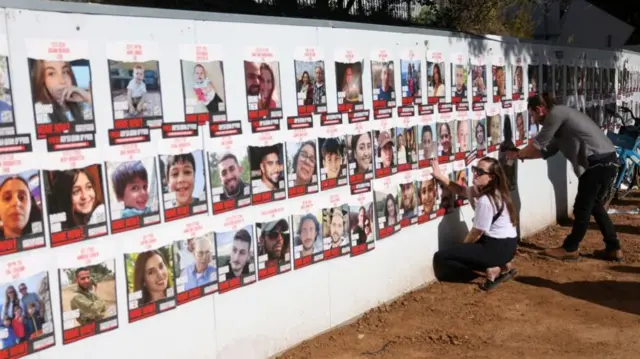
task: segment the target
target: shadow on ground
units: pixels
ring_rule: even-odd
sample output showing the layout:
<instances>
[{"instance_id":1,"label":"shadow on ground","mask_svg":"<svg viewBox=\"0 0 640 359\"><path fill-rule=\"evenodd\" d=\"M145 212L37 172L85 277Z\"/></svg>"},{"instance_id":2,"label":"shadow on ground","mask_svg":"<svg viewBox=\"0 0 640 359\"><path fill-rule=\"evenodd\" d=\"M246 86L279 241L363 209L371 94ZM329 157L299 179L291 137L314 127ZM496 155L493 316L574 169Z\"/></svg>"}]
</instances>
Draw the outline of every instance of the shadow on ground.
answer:
<instances>
[{"instance_id":1,"label":"shadow on ground","mask_svg":"<svg viewBox=\"0 0 640 359\"><path fill-rule=\"evenodd\" d=\"M623 273L640 274L640 267L626 266L614 266L610 268L610 269L617 272ZM638 285L640 286L640 282Z\"/></svg>"}]
</instances>

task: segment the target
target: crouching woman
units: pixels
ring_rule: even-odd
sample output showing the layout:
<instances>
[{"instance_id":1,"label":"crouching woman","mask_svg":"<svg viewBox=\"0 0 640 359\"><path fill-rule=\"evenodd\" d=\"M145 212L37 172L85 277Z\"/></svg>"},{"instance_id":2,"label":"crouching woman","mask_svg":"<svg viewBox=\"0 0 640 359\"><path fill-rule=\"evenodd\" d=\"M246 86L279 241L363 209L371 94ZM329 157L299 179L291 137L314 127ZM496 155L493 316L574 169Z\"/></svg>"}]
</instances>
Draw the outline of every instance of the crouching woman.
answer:
<instances>
[{"instance_id":1,"label":"crouching woman","mask_svg":"<svg viewBox=\"0 0 640 359\"><path fill-rule=\"evenodd\" d=\"M434 177L453 192L458 195L469 199L475 211L472 228L463 242L438 251L434 257L434 265L437 274L439 269L455 274L471 274L476 271L486 271L486 280L480 287L484 290L490 290L513 277L517 273L511 262L515 255L518 243L516 227L518 223L515 207L510 196L509 188L505 174L498 161L493 158L485 157L472 167L473 177L473 186L466 188L449 179L447 175L442 172L437 161L432 160Z\"/></svg>"}]
</instances>

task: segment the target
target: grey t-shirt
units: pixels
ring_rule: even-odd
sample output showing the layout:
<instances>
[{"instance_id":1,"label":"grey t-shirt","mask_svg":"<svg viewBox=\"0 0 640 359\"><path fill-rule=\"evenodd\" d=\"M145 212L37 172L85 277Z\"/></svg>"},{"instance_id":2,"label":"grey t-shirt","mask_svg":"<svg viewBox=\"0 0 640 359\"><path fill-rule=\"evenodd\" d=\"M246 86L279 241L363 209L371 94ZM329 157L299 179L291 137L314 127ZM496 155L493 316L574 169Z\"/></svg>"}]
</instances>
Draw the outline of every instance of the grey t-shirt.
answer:
<instances>
[{"instance_id":1,"label":"grey t-shirt","mask_svg":"<svg viewBox=\"0 0 640 359\"><path fill-rule=\"evenodd\" d=\"M533 144L543 152L544 158L548 158L559 151L570 161L573 166L575 174L579 177L588 169L588 157L592 155L601 155L615 152L615 147L611 141L595 123L589 117L575 109L562 105L556 105L547 115L543 123L543 127L535 138Z\"/></svg>"}]
</instances>

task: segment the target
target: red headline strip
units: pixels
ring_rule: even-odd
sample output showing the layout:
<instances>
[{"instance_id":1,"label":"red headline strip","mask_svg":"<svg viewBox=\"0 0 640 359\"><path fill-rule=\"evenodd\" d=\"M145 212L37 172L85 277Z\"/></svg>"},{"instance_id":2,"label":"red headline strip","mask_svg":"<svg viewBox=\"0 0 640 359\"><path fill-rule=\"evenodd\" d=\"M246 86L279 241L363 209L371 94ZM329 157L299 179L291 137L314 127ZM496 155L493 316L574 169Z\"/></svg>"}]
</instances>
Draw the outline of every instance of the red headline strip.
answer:
<instances>
[{"instance_id":1,"label":"red headline strip","mask_svg":"<svg viewBox=\"0 0 640 359\"><path fill-rule=\"evenodd\" d=\"M178 219L188 217L190 213L190 205L186 205L186 206L179 207L165 210L165 221L177 220Z\"/></svg>"},{"instance_id":2,"label":"red headline strip","mask_svg":"<svg viewBox=\"0 0 640 359\"><path fill-rule=\"evenodd\" d=\"M153 316L157 313L157 306L155 302L135 309L129 310L129 322L131 323L143 319Z\"/></svg>"},{"instance_id":3,"label":"red headline strip","mask_svg":"<svg viewBox=\"0 0 640 359\"><path fill-rule=\"evenodd\" d=\"M28 349L28 341L15 345L9 348L4 349L0 351L0 359L13 359L23 357L29 354Z\"/></svg>"},{"instance_id":4,"label":"red headline strip","mask_svg":"<svg viewBox=\"0 0 640 359\"><path fill-rule=\"evenodd\" d=\"M252 196L252 203L255 204L260 204L264 203L269 202L271 201L273 196L272 192L266 192L262 193L256 194Z\"/></svg>"},{"instance_id":5,"label":"red headline strip","mask_svg":"<svg viewBox=\"0 0 640 359\"><path fill-rule=\"evenodd\" d=\"M141 220L139 216L123 219L112 221L111 225L112 229L112 234L126 231L132 229L140 228L141 226L140 224Z\"/></svg>"},{"instance_id":6,"label":"red headline strip","mask_svg":"<svg viewBox=\"0 0 640 359\"><path fill-rule=\"evenodd\" d=\"M327 260L335 258L340 256L341 254L341 249L339 246L338 248L334 248L327 250L324 251L324 259Z\"/></svg>"},{"instance_id":7,"label":"red headline strip","mask_svg":"<svg viewBox=\"0 0 640 359\"><path fill-rule=\"evenodd\" d=\"M63 334L63 344L67 344L83 339L90 337L96 334L96 324L97 323L93 322L80 327L73 328L68 330L65 330Z\"/></svg>"},{"instance_id":8,"label":"red headline strip","mask_svg":"<svg viewBox=\"0 0 640 359\"><path fill-rule=\"evenodd\" d=\"M227 212L233 210L237 208L236 201L235 199L231 199L225 201L213 203L213 213L216 214Z\"/></svg>"},{"instance_id":9,"label":"red headline strip","mask_svg":"<svg viewBox=\"0 0 640 359\"><path fill-rule=\"evenodd\" d=\"M236 277L236 278L222 282L220 282L218 287L219 293L224 293L237 288L241 286L241 279Z\"/></svg>"},{"instance_id":10,"label":"red headline strip","mask_svg":"<svg viewBox=\"0 0 640 359\"><path fill-rule=\"evenodd\" d=\"M15 253L18 251L17 243L17 239L13 238L11 239L1 240L0 243L0 255L3 255Z\"/></svg>"},{"instance_id":11,"label":"red headline strip","mask_svg":"<svg viewBox=\"0 0 640 359\"><path fill-rule=\"evenodd\" d=\"M72 243L84 240L86 238L85 233L85 229L86 228L82 227L77 228L66 231L51 234L51 246L54 247Z\"/></svg>"},{"instance_id":12,"label":"red headline strip","mask_svg":"<svg viewBox=\"0 0 640 359\"><path fill-rule=\"evenodd\" d=\"M177 301L178 305L179 305L201 298L203 294L202 292L204 288L199 287L180 293L178 293L177 297Z\"/></svg>"}]
</instances>

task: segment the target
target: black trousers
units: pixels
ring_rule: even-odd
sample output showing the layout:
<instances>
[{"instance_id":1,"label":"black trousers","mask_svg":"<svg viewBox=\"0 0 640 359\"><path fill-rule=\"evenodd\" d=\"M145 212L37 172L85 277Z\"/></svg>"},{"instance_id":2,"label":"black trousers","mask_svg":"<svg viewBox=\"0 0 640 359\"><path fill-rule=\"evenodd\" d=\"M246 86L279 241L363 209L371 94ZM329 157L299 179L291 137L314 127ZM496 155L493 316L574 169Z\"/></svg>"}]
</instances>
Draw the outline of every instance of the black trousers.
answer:
<instances>
[{"instance_id":1,"label":"black trousers","mask_svg":"<svg viewBox=\"0 0 640 359\"><path fill-rule=\"evenodd\" d=\"M436 277L440 278L450 274L454 275L459 274L470 273L470 271L483 271L489 268L505 265L512 260L516 252L518 242L518 238L503 238L497 239L483 235L476 243L460 243L448 248L436 252L434 256L434 268L436 271Z\"/></svg>"},{"instance_id":2,"label":"black trousers","mask_svg":"<svg viewBox=\"0 0 640 359\"><path fill-rule=\"evenodd\" d=\"M590 218L592 214L603 236L605 244L607 250L616 250L620 249L620 244L613 224L606 210L603 205L602 199L617 175L617 168L611 164L616 158L614 154L590 161L590 167L579 177L578 189L574 204L574 221L571 233L564 239L563 248L568 251L576 251L587 232L589 226Z\"/></svg>"}]
</instances>

